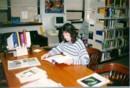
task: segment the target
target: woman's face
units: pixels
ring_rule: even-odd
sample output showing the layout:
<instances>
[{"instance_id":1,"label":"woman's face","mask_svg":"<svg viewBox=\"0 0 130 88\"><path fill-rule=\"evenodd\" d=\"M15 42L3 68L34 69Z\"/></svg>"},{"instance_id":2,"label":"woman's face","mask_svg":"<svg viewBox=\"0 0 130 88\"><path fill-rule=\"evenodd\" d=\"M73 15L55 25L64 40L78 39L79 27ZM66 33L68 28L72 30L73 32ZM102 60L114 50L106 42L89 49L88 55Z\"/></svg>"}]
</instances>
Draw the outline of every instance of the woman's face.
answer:
<instances>
[{"instance_id":1,"label":"woman's face","mask_svg":"<svg viewBox=\"0 0 130 88\"><path fill-rule=\"evenodd\" d=\"M66 32L63 32L63 35L66 40L66 41L71 42L71 38L70 33Z\"/></svg>"}]
</instances>

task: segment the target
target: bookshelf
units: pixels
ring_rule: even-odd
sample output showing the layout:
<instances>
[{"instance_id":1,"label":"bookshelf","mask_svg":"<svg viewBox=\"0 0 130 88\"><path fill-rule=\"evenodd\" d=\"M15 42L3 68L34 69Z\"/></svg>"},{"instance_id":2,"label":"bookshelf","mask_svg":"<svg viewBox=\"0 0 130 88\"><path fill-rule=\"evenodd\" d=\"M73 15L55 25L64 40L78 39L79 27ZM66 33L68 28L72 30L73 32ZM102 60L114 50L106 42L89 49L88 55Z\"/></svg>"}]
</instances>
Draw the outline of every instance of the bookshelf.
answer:
<instances>
[{"instance_id":1,"label":"bookshelf","mask_svg":"<svg viewBox=\"0 0 130 88\"><path fill-rule=\"evenodd\" d=\"M101 62L110 60L126 55L128 55L129 51L129 0L98 0L96 4L97 8L94 14L95 14L95 17L93 19L95 20L95 24L93 28L90 29L93 30L93 40L92 47L96 48L102 51L102 58Z\"/></svg>"}]
</instances>

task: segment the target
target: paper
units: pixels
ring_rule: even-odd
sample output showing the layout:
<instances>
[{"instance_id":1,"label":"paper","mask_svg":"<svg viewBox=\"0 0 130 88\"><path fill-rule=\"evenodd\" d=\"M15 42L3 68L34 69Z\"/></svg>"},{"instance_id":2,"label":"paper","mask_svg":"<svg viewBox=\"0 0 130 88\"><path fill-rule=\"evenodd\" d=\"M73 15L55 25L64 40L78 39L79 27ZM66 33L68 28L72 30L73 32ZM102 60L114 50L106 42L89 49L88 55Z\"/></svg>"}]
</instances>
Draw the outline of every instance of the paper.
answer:
<instances>
[{"instance_id":1,"label":"paper","mask_svg":"<svg viewBox=\"0 0 130 88\"><path fill-rule=\"evenodd\" d=\"M40 52L42 50L38 49L34 49L36 50L33 50L33 52Z\"/></svg>"},{"instance_id":2,"label":"paper","mask_svg":"<svg viewBox=\"0 0 130 88\"><path fill-rule=\"evenodd\" d=\"M21 84L22 83L27 82L35 80L42 78L47 78L46 71L43 70L37 67L33 67L31 68L16 74L16 77L19 78Z\"/></svg>"},{"instance_id":3,"label":"paper","mask_svg":"<svg viewBox=\"0 0 130 88\"><path fill-rule=\"evenodd\" d=\"M23 11L21 12L22 18L23 19L28 19L28 12L27 11Z\"/></svg>"},{"instance_id":4,"label":"paper","mask_svg":"<svg viewBox=\"0 0 130 88\"><path fill-rule=\"evenodd\" d=\"M42 78L38 80L27 84L21 87L22 88L31 88L31 87L35 88L42 87L40 88L45 87L56 87L60 88L58 87L63 87L61 84L57 83L50 79L44 78Z\"/></svg>"},{"instance_id":5,"label":"paper","mask_svg":"<svg viewBox=\"0 0 130 88\"><path fill-rule=\"evenodd\" d=\"M52 63L56 63L54 62L60 63L64 63L68 60L72 58L68 56L58 55L54 55L56 56L52 56L45 59L43 60L46 60Z\"/></svg>"},{"instance_id":6,"label":"paper","mask_svg":"<svg viewBox=\"0 0 130 88\"><path fill-rule=\"evenodd\" d=\"M106 78L96 73L94 73L90 75L79 79L77 81L78 83L85 87L100 87L110 82L111 81Z\"/></svg>"},{"instance_id":7,"label":"paper","mask_svg":"<svg viewBox=\"0 0 130 88\"><path fill-rule=\"evenodd\" d=\"M19 47L15 49L17 50L13 52L14 57L23 56L24 55L28 55L28 51L26 47Z\"/></svg>"},{"instance_id":8,"label":"paper","mask_svg":"<svg viewBox=\"0 0 130 88\"><path fill-rule=\"evenodd\" d=\"M33 66L36 66L41 65L37 58L35 57L31 58L27 58L18 60L12 60L10 61L9 59L8 64L8 70L16 69L21 68Z\"/></svg>"}]
</instances>

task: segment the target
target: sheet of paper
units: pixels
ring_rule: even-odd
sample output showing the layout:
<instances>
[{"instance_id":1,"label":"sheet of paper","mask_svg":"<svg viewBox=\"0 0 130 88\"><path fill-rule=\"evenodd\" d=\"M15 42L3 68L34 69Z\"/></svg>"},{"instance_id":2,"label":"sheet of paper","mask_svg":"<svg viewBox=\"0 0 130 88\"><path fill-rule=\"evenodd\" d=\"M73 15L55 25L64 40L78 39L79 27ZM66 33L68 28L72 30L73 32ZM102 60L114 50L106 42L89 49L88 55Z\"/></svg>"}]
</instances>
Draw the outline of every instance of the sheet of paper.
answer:
<instances>
[{"instance_id":1,"label":"sheet of paper","mask_svg":"<svg viewBox=\"0 0 130 88\"><path fill-rule=\"evenodd\" d=\"M21 68L33 66L36 66L41 65L37 58L35 57L31 57L33 58L28 58L16 60L9 60L8 63L8 70L16 69Z\"/></svg>"},{"instance_id":2,"label":"sheet of paper","mask_svg":"<svg viewBox=\"0 0 130 88\"><path fill-rule=\"evenodd\" d=\"M22 83L27 82L35 80L42 78L47 78L46 71L43 70L37 67L33 67L31 68L16 74L16 77L19 78L21 84Z\"/></svg>"},{"instance_id":3,"label":"sheet of paper","mask_svg":"<svg viewBox=\"0 0 130 88\"><path fill-rule=\"evenodd\" d=\"M22 18L23 19L28 19L28 11L23 11L21 12Z\"/></svg>"},{"instance_id":4,"label":"sheet of paper","mask_svg":"<svg viewBox=\"0 0 130 88\"><path fill-rule=\"evenodd\" d=\"M57 83L54 81L50 79L45 78L41 78L41 79L35 81L27 84L21 87L22 88L29 88L34 87L32 88L45 87L50 87L48 88L53 87L63 87L61 84Z\"/></svg>"},{"instance_id":5,"label":"sheet of paper","mask_svg":"<svg viewBox=\"0 0 130 88\"><path fill-rule=\"evenodd\" d=\"M36 50L33 50L33 52L40 52L42 50L38 49L34 49Z\"/></svg>"},{"instance_id":6,"label":"sheet of paper","mask_svg":"<svg viewBox=\"0 0 130 88\"><path fill-rule=\"evenodd\" d=\"M90 75L79 79L77 81L78 83L85 87L100 87L110 82L110 80L96 73L94 73Z\"/></svg>"}]
</instances>

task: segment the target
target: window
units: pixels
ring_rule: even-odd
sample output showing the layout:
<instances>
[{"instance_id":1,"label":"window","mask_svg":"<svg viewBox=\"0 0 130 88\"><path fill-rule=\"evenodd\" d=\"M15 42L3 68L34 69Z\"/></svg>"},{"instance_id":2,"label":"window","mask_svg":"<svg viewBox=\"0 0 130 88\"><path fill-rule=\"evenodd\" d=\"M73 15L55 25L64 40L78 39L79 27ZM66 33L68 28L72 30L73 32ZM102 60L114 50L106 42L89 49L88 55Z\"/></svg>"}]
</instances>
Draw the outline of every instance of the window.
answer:
<instances>
[{"instance_id":1,"label":"window","mask_svg":"<svg viewBox=\"0 0 130 88\"><path fill-rule=\"evenodd\" d=\"M8 20L7 11L8 13L8 6L7 8L8 4L7 6L7 0L0 0L0 23L5 22Z\"/></svg>"},{"instance_id":2,"label":"window","mask_svg":"<svg viewBox=\"0 0 130 88\"><path fill-rule=\"evenodd\" d=\"M84 8L85 4L85 0L66 0L66 16L67 20L72 21L72 23L81 22L84 20L84 13L85 9ZM71 3L71 4L70 5L70 3Z\"/></svg>"},{"instance_id":3,"label":"window","mask_svg":"<svg viewBox=\"0 0 130 88\"><path fill-rule=\"evenodd\" d=\"M38 15L40 14L40 0L0 0L0 26L7 24L11 24L11 25L15 23L16 22L18 24L24 24L22 23L26 24L31 23L36 23L34 19ZM15 21L16 20L18 21Z\"/></svg>"}]
</instances>

